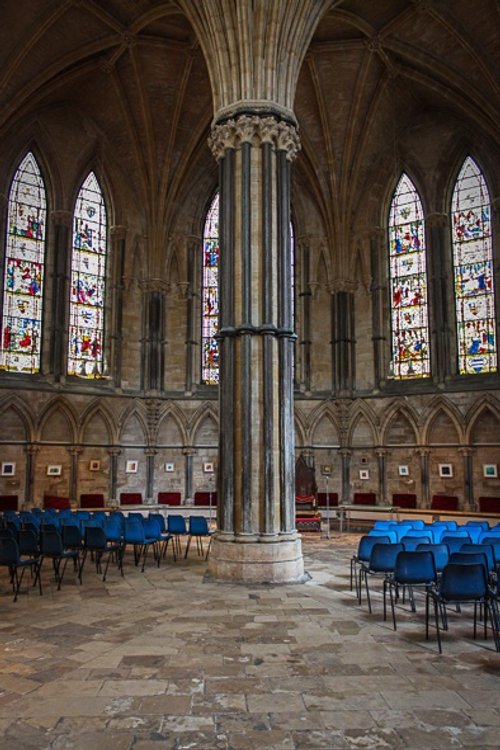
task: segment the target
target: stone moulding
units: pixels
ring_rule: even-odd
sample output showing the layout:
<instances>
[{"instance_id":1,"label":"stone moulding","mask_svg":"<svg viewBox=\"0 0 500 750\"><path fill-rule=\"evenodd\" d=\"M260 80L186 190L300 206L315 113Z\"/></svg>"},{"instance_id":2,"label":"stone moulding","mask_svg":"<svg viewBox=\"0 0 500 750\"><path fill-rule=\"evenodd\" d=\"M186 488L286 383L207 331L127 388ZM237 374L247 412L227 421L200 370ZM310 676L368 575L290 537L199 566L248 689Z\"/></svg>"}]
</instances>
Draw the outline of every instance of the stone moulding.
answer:
<instances>
[{"instance_id":1,"label":"stone moulding","mask_svg":"<svg viewBox=\"0 0 500 750\"><path fill-rule=\"evenodd\" d=\"M238 150L245 143L249 143L255 147L259 147L267 143L271 144L276 151L285 151L287 160L293 161L301 147L297 128L272 116L249 115L245 114L237 118L227 120L220 124L214 126L208 140L208 144L217 161L223 158L226 152L230 149Z\"/></svg>"}]
</instances>

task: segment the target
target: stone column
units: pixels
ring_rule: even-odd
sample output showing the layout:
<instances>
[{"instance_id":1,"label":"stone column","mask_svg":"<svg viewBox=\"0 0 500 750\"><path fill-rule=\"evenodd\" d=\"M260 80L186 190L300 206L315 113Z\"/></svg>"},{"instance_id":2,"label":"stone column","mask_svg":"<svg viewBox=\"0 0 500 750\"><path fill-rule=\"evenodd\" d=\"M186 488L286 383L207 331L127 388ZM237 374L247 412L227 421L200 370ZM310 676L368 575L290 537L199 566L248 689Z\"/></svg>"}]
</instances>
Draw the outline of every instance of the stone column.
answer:
<instances>
[{"instance_id":1,"label":"stone column","mask_svg":"<svg viewBox=\"0 0 500 750\"><path fill-rule=\"evenodd\" d=\"M34 501L33 496L35 461L36 454L39 452L40 448L37 446L31 444L25 447L26 455L26 465L25 488L25 493L24 500L25 504L31 507Z\"/></svg>"},{"instance_id":2,"label":"stone column","mask_svg":"<svg viewBox=\"0 0 500 750\"><path fill-rule=\"evenodd\" d=\"M473 468L473 448L461 448L459 451L463 457L464 481L464 499L465 507L461 510L466 510L475 511L476 509L474 495Z\"/></svg>"},{"instance_id":3,"label":"stone column","mask_svg":"<svg viewBox=\"0 0 500 750\"><path fill-rule=\"evenodd\" d=\"M378 468L379 490L379 500L381 504L385 504L387 500L386 495L386 480L385 461L385 457L388 451L381 449L376 449L376 453L378 461Z\"/></svg>"},{"instance_id":4,"label":"stone column","mask_svg":"<svg viewBox=\"0 0 500 750\"><path fill-rule=\"evenodd\" d=\"M343 504L349 504L351 500L350 473L351 451L343 449L340 452L342 464L341 463L342 477L342 487L340 503Z\"/></svg>"},{"instance_id":5,"label":"stone column","mask_svg":"<svg viewBox=\"0 0 500 750\"><path fill-rule=\"evenodd\" d=\"M295 529L293 386L293 351L294 345L290 243L290 165L299 145L293 106L300 69L318 21L331 5L331 0L217 0L194 3L190 0L177 0L197 35L208 68L214 106L211 147L219 163L221 264L220 271L220 432L218 486L220 529L214 537L209 562L209 573L216 578L263 582L303 580L303 563L300 538Z\"/></svg>"},{"instance_id":6,"label":"stone column","mask_svg":"<svg viewBox=\"0 0 500 750\"><path fill-rule=\"evenodd\" d=\"M296 256L295 260L296 278L296 312L295 317L299 322L301 330L297 340L300 347L299 367L295 366L295 379L299 388L307 393L311 390L311 303L313 286L310 279L310 258L311 254L310 241L307 237L298 239L296 246Z\"/></svg>"},{"instance_id":7,"label":"stone column","mask_svg":"<svg viewBox=\"0 0 500 750\"><path fill-rule=\"evenodd\" d=\"M421 500L420 507L425 508L430 508L430 498L429 475L429 455L430 451L426 447L418 450L420 457L421 481Z\"/></svg>"},{"instance_id":8,"label":"stone column","mask_svg":"<svg viewBox=\"0 0 500 750\"><path fill-rule=\"evenodd\" d=\"M186 243L186 252L188 256L188 265L187 269L188 279L186 286L186 301L187 319L186 328L187 332L186 343L186 366L185 389L186 395L191 395L200 378L200 374L196 377L195 363L198 362L198 372L200 373L199 359L196 355L196 349L200 350L199 341L199 329L201 312L199 291L200 281L200 261L202 245L202 238L196 238Z\"/></svg>"},{"instance_id":9,"label":"stone column","mask_svg":"<svg viewBox=\"0 0 500 750\"><path fill-rule=\"evenodd\" d=\"M450 275L447 250L450 244L446 240L446 232L449 236L450 228L449 217L445 214L434 213L427 216L426 223L431 251L428 255L429 261L428 279L429 287L429 293L428 297L430 309L432 313L430 321L431 337L431 350L433 362L433 379L438 382L443 383L450 375L451 358L450 343L455 337L450 328L448 306L448 291L450 284Z\"/></svg>"},{"instance_id":10,"label":"stone column","mask_svg":"<svg viewBox=\"0 0 500 750\"><path fill-rule=\"evenodd\" d=\"M146 457L146 498L149 499L154 500L154 467L155 457L157 454L157 450L152 448L147 448L143 450Z\"/></svg>"},{"instance_id":11,"label":"stone column","mask_svg":"<svg viewBox=\"0 0 500 750\"><path fill-rule=\"evenodd\" d=\"M294 343L292 293L292 265L290 239L290 164L299 147L296 126L277 115L254 113L228 119L213 128L211 146L220 165L221 206L220 323L219 337L221 358L220 376L219 515L220 529L214 537L208 569L215 578L271 581L300 580L304 574L300 538L295 529L294 516L295 490L294 479L293 366Z\"/></svg>"},{"instance_id":12,"label":"stone column","mask_svg":"<svg viewBox=\"0 0 500 750\"><path fill-rule=\"evenodd\" d=\"M193 458L198 452L194 449L184 449L183 453L185 457L185 499L189 498L193 500Z\"/></svg>"},{"instance_id":13,"label":"stone column","mask_svg":"<svg viewBox=\"0 0 500 750\"><path fill-rule=\"evenodd\" d=\"M376 386L380 387L387 376L387 338L391 323L386 319L389 314L387 296L387 281L388 267L386 255L386 250L384 246L385 233L382 228L375 228L370 235L370 255L372 284L371 288L372 304L372 333L374 360L374 374Z\"/></svg>"},{"instance_id":14,"label":"stone column","mask_svg":"<svg viewBox=\"0 0 500 750\"><path fill-rule=\"evenodd\" d=\"M71 446L68 450L70 457L70 471L69 494L70 501L78 502L77 496L78 478L78 458L83 449L78 446Z\"/></svg>"},{"instance_id":15,"label":"stone column","mask_svg":"<svg viewBox=\"0 0 500 750\"><path fill-rule=\"evenodd\" d=\"M55 382L59 382L66 372L67 315L68 313L69 297L68 293L71 252L71 237L72 215L69 211L55 210L50 215L54 233L53 277L52 290L50 352L49 371L53 373Z\"/></svg>"},{"instance_id":16,"label":"stone column","mask_svg":"<svg viewBox=\"0 0 500 750\"><path fill-rule=\"evenodd\" d=\"M107 450L110 457L109 482L109 500L116 500L117 504L119 504L119 499L117 496L117 480L118 458L121 453L121 449L117 448L111 448Z\"/></svg>"},{"instance_id":17,"label":"stone column","mask_svg":"<svg viewBox=\"0 0 500 750\"><path fill-rule=\"evenodd\" d=\"M354 321L354 283L346 281L342 281L331 288L332 296L332 358L333 392L341 396L350 396L355 387L355 344Z\"/></svg>"},{"instance_id":18,"label":"stone column","mask_svg":"<svg viewBox=\"0 0 500 750\"><path fill-rule=\"evenodd\" d=\"M113 283L111 287L111 297L112 303L110 308L111 322L109 327L110 335L110 371L115 387L119 388L121 384L122 357L123 337L122 331L123 325L123 317L122 313L124 290L126 227L122 226L113 226L110 231L111 243L111 256L113 264Z\"/></svg>"},{"instance_id":19,"label":"stone column","mask_svg":"<svg viewBox=\"0 0 500 750\"><path fill-rule=\"evenodd\" d=\"M140 283L143 294L143 328L142 351L141 386L146 392L161 393L164 388L165 327L165 295L167 287L166 283L160 280L147 280Z\"/></svg>"}]
</instances>

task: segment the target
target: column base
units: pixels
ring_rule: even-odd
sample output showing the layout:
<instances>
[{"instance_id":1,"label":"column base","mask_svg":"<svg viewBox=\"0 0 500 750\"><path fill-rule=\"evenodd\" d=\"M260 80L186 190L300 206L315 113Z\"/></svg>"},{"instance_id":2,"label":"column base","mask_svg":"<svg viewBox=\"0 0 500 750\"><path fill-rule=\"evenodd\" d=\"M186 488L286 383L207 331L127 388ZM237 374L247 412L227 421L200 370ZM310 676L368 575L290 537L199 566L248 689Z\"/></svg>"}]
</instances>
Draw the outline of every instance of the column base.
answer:
<instances>
[{"instance_id":1,"label":"column base","mask_svg":"<svg viewBox=\"0 0 500 750\"><path fill-rule=\"evenodd\" d=\"M298 535L293 538L259 541L240 540L233 536L226 538L222 535L216 534L212 540L210 554L208 562L208 575L215 580L251 583L302 583L311 578L304 572L304 566L301 545L301 540Z\"/></svg>"}]
</instances>

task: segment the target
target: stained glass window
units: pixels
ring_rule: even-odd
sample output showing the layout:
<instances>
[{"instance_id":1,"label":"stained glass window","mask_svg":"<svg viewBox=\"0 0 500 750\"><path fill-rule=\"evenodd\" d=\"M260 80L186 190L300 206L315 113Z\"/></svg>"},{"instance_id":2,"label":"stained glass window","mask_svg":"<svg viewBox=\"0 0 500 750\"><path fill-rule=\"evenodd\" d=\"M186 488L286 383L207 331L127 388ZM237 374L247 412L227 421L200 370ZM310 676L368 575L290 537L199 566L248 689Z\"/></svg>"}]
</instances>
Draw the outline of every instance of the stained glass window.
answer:
<instances>
[{"instance_id":1,"label":"stained glass window","mask_svg":"<svg viewBox=\"0 0 500 750\"><path fill-rule=\"evenodd\" d=\"M495 331L495 301L492 247L492 230L489 192L482 174L474 159L467 157L458 176L452 199L452 232L455 296L458 348L458 366L460 374L475 374L497 372L497 353Z\"/></svg>"},{"instance_id":2,"label":"stained glass window","mask_svg":"<svg viewBox=\"0 0 500 750\"><path fill-rule=\"evenodd\" d=\"M102 192L95 174L91 172L85 180L78 194L73 219L73 242L70 287L70 308L68 354L68 374L88 378L100 377L103 373L104 351L104 318L105 280L107 249L107 224L106 209Z\"/></svg>"},{"instance_id":3,"label":"stained glass window","mask_svg":"<svg viewBox=\"0 0 500 750\"><path fill-rule=\"evenodd\" d=\"M13 178L8 201L7 229L3 294L2 335L0 353L0 368L8 371L30 373L37 373L40 369L41 336L43 297L46 209L46 199L44 182L34 155L30 151L22 161Z\"/></svg>"},{"instance_id":4,"label":"stained glass window","mask_svg":"<svg viewBox=\"0 0 500 750\"><path fill-rule=\"evenodd\" d=\"M389 223L389 255L391 306L391 328L392 350L391 373L395 379L422 378L430 376L429 330L428 323L428 294L426 264L425 229L422 204L415 186L407 175L403 173L396 188L391 205Z\"/></svg>"},{"instance_id":5,"label":"stained glass window","mask_svg":"<svg viewBox=\"0 0 500 750\"><path fill-rule=\"evenodd\" d=\"M218 329L219 319L219 294L218 289L219 255L219 193L217 192L208 211L204 229L203 244L202 277L202 382L208 384L217 384L219 380L219 352L218 343L215 337Z\"/></svg>"}]
</instances>

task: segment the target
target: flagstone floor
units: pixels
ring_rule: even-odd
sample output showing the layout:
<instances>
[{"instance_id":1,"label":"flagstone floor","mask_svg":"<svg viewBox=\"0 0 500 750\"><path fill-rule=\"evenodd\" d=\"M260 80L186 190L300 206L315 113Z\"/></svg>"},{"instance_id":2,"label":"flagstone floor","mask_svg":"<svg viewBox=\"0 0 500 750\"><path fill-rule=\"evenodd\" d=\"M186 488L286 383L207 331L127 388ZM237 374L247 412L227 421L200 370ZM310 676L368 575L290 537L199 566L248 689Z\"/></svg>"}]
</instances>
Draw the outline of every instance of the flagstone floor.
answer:
<instances>
[{"instance_id":1,"label":"flagstone floor","mask_svg":"<svg viewBox=\"0 0 500 750\"><path fill-rule=\"evenodd\" d=\"M144 573L134 567L131 553L127 555L123 580L112 566L104 584L88 560L81 587L69 569L59 592L45 571L43 597L32 589L13 604L5 570L0 570L0 750L189 750L345 750L483 748L500 747L500 655L494 651L492 639L472 641L472 620L464 613L452 617L440 656L433 632L426 642L422 602L414 616L404 606L398 607L398 630L394 633L391 621L383 622L381 596L375 593L373 614L369 615L365 601L360 607L349 587L349 560L360 536L333 532L330 539L313 534L303 536L303 551L310 582L300 585L266 586L208 582L204 577L205 564L192 548L188 560L164 561L159 569L150 561Z\"/></svg>"}]
</instances>

